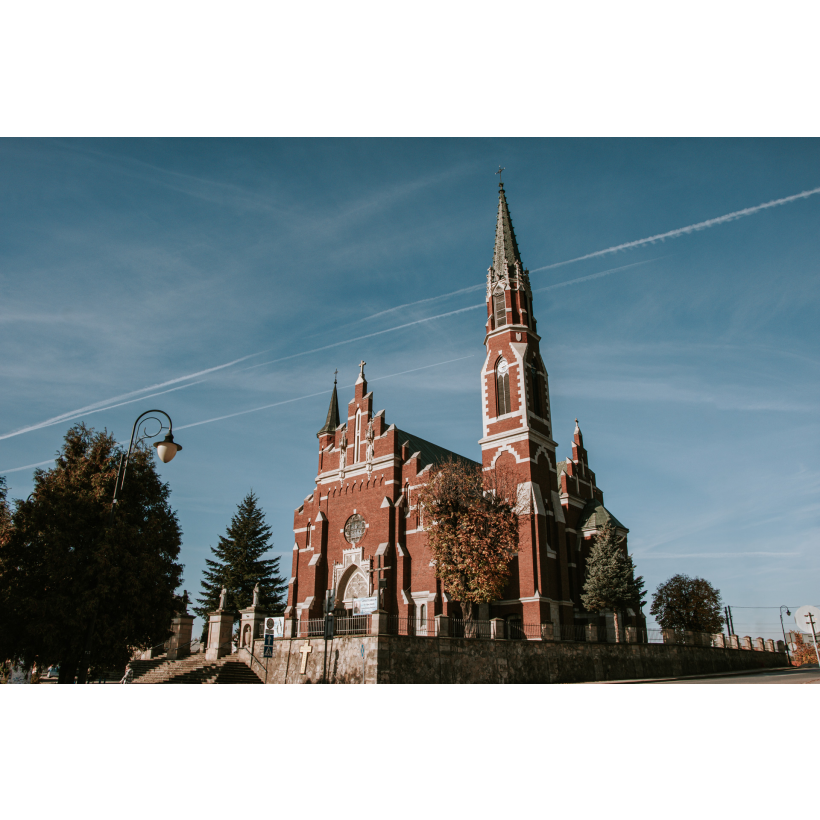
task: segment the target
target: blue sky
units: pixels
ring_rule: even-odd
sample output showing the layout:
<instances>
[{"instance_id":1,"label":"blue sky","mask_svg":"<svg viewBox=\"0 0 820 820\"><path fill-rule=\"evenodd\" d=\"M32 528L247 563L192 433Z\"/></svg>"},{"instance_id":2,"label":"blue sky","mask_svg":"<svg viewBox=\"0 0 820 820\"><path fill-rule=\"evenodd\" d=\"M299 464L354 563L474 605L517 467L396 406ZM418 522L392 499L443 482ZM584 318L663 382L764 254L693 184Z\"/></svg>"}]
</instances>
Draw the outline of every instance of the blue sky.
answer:
<instances>
[{"instance_id":1,"label":"blue sky","mask_svg":"<svg viewBox=\"0 0 820 820\"><path fill-rule=\"evenodd\" d=\"M362 358L377 409L385 408L387 421L465 455L479 457L484 278L492 255L499 163L524 264L529 267L550 389L559 457L567 457L576 415L608 508L630 528L630 548L650 591L676 571L707 577L735 607L817 604L820 471L818 467L820 192L659 241L574 261L581 257L820 188L820 143L816 140L533 139L21 140L0 141L0 368L0 468L18 498L31 492L32 465L52 459L74 417L126 439L136 415L155 406L170 413L184 451L172 464L160 466L182 523L186 589L197 593L204 561L248 489L259 495L288 575L293 511L312 490L317 462L316 430L323 424L336 367L342 404L349 399ZM739 633L774 636L775 609L734 617Z\"/></svg>"}]
</instances>

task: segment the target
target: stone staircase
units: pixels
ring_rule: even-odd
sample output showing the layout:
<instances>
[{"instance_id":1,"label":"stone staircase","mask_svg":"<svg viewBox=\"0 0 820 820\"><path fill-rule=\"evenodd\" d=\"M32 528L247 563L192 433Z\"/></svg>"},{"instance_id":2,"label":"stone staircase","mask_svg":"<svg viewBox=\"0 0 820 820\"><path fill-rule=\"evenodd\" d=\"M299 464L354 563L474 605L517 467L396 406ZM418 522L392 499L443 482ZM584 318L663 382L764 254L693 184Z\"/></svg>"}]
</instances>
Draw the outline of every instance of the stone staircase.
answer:
<instances>
[{"instance_id":1,"label":"stone staircase","mask_svg":"<svg viewBox=\"0 0 820 820\"><path fill-rule=\"evenodd\" d=\"M156 684L260 684L264 682L238 655L227 655L215 661L205 661L205 653L198 653L173 662L165 658L160 658L143 661L132 661L131 665L134 670L135 676L133 683Z\"/></svg>"}]
</instances>

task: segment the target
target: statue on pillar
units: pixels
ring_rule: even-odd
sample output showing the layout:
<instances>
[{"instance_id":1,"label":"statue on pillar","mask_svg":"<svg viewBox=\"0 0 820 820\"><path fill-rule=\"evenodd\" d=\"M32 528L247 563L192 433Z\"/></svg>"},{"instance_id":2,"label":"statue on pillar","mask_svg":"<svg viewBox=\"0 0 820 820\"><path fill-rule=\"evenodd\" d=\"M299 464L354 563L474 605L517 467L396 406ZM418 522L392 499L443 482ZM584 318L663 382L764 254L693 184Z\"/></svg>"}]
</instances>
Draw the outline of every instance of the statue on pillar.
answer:
<instances>
[{"instance_id":1,"label":"statue on pillar","mask_svg":"<svg viewBox=\"0 0 820 820\"><path fill-rule=\"evenodd\" d=\"M366 461L368 477L369 479L371 477L373 469L374 447L374 437L375 439L372 417L369 421L366 434Z\"/></svg>"},{"instance_id":2,"label":"statue on pillar","mask_svg":"<svg viewBox=\"0 0 820 820\"><path fill-rule=\"evenodd\" d=\"M184 615L188 615L187 608L188 608L189 598L187 590L183 590L183 594L181 604L182 609L181 614Z\"/></svg>"},{"instance_id":3,"label":"statue on pillar","mask_svg":"<svg viewBox=\"0 0 820 820\"><path fill-rule=\"evenodd\" d=\"M253 589L253 595L252 606L257 607L260 605L260 586L258 581Z\"/></svg>"},{"instance_id":4,"label":"statue on pillar","mask_svg":"<svg viewBox=\"0 0 820 820\"><path fill-rule=\"evenodd\" d=\"M227 608L227 590L224 585L221 590L219 601L219 605L218 609L221 611Z\"/></svg>"}]
</instances>

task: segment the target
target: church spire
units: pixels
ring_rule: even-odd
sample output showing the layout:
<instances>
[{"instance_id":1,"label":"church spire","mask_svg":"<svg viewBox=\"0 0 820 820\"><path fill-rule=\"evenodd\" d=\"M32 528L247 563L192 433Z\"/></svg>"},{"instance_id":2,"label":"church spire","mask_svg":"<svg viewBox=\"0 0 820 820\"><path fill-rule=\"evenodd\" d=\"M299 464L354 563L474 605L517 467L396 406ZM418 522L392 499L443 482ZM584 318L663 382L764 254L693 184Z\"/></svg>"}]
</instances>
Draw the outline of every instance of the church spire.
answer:
<instances>
[{"instance_id":1,"label":"church spire","mask_svg":"<svg viewBox=\"0 0 820 820\"><path fill-rule=\"evenodd\" d=\"M493 261L493 267L496 278L503 278L506 273L506 266L509 266L510 275L514 276L523 269L506 199L503 183L499 183L499 199Z\"/></svg>"},{"instance_id":2,"label":"church spire","mask_svg":"<svg viewBox=\"0 0 820 820\"><path fill-rule=\"evenodd\" d=\"M339 410L338 408L337 383L336 377L334 377L334 386L326 421L324 425L317 434L317 438L325 434L333 435L340 423Z\"/></svg>"}]
</instances>

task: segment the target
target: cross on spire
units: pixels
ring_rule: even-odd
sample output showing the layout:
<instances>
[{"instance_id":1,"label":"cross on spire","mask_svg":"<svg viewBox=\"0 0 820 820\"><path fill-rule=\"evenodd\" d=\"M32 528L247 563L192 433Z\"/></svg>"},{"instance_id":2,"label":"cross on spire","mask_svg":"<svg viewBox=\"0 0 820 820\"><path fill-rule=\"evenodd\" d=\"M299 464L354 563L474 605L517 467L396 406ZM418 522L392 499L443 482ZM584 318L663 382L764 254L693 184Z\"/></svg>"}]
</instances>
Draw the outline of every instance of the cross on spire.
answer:
<instances>
[{"instance_id":1,"label":"cross on spire","mask_svg":"<svg viewBox=\"0 0 820 820\"><path fill-rule=\"evenodd\" d=\"M499 175L500 180L499 183L499 187L503 187L503 177L501 176L502 172L507 169L500 166L499 167L498 171L495 172L495 174Z\"/></svg>"},{"instance_id":2,"label":"cross on spire","mask_svg":"<svg viewBox=\"0 0 820 820\"><path fill-rule=\"evenodd\" d=\"M334 372L334 384L338 383L337 382L338 369L337 368Z\"/></svg>"},{"instance_id":3,"label":"cross on spire","mask_svg":"<svg viewBox=\"0 0 820 820\"><path fill-rule=\"evenodd\" d=\"M363 359L360 363L360 375L363 379L364 376L363 371L364 366L367 364Z\"/></svg>"}]
</instances>

